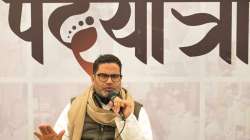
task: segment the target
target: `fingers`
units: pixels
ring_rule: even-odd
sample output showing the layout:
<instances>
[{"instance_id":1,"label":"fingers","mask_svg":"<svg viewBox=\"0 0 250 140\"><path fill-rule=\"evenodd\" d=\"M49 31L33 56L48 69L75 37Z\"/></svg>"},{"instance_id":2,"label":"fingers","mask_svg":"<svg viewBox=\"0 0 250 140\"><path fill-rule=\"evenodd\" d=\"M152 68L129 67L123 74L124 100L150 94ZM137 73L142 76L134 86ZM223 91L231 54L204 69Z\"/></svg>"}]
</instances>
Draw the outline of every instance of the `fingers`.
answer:
<instances>
[{"instance_id":1,"label":"fingers","mask_svg":"<svg viewBox=\"0 0 250 140\"><path fill-rule=\"evenodd\" d=\"M39 127L40 132L41 130L42 135L48 135L49 133L47 129L47 125L42 125L40 126Z\"/></svg>"},{"instance_id":2,"label":"fingers","mask_svg":"<svg viewBox=\"0 0 250 140\"><path fill-rule=\"evenodd\" d=\"M118 97L116 97L113 102L113 106L112 109L114 112L115 113L118 115L118 111L119 113L118 108L120 108L119 103L120 98L119 100Z\"/></svg>"},{"instance_id":3,"label":"fingers","mask_svg":"<svg viewBox=\"0 0 250 140\"><path fill-rule=\"evenodd\" d=\"M58 135L59 140L61 140L65 132L63 129Z\"/></svg>"},{"instance_id":4,"label":"fingers","mask_svg":"<svg viewBox=\"0 0 250 140\"><path fill-rule=\"evenodd\" d=\"M132 112L132 103L127 100L122 100L121 98L117 97L116 97L113 102L114 105L113 105L112 109L117 116L120 116L119 111L120 113L120 109L121 110L125 118L127 118Z\"/></svg>"},{"instance_id":5,"label":"fingers","mask_svg":"<svg viewBox=\"0 0 250 140\"><path fill-rule=\"evenodd\" d=\"M38 138L39 138L40 140L41 136L39 133L36 132L32 133Z\"/></svg>"},{"instance_id":6,"label":"fingers","mask_svg":"<svg viewBox=\"0 0 250 140\"><path fill-rule=\"evenodd\" d=\"M113 101L109 101L108 106L113 107L114 105Z\"/></svg>"},{"instance_id":7,"label":"fingers","mask_svg":"<svg viewBox=\"0 0 250 140\"><path fill-rule=\"evenodd\" d=\"M46 129L47 127L47 131L50 135L51 133L55 134L56 133L52 128L51 126L47 126Z\"/></svg>"},{"instance_id":8,"label":"fingers","mask_svg":"<svg viewBox=\"0 0 250 140\"><path fill-rule=\"evenodd\" d=\"M121 109L121 108L125 108L126 107L125 100L120 99L122 98L116 97L113 101L113 105L112 109L118 116L119 114L119 113Z\"/></svg>"},{"instance_id":9,"label":"fingers","mask_svg":"<svg viewBox=\"0 0 250 140\"><path fill-rule=\"evenodd\" d=\"M120 110L120 101L116 101L115 103L114 101L114 110L117 114Z\"/></svg>"},{"instance_id":10,"label":"fingers","mask_svg":"<svg viewBox=\"0 0 250 140\"><path fill-rule=\"evenodd\" d=\"M62 138L65 132L64 130L62 131L58 134L56 133L50 125L41 125L40 124L39 129L41 132L42 133L34 132L34 135L38 138L40 139L38 140L62 140Z\"/></svg>"},{"instance_id":11,"label":"fingers","mask_svg":"<svg viewBox=\"0 0 250 140\"><path fill-rule=\"evenodd\" d=\"M39 128L40 132L41 130L42 135L46 135L57 134L55 132L50 125L40 125Z\"/></svg>"},{"instance_id":12,"label":"fingers","mask_svg":"<svg viewBox=\"0 0 250 140\"><path fill-rule=\"evenodd\" d=\"M131 102L130 102L126 100L123 101L123 106L126 107L131 107L132 106Z\"/></svg>"}]
</instances>

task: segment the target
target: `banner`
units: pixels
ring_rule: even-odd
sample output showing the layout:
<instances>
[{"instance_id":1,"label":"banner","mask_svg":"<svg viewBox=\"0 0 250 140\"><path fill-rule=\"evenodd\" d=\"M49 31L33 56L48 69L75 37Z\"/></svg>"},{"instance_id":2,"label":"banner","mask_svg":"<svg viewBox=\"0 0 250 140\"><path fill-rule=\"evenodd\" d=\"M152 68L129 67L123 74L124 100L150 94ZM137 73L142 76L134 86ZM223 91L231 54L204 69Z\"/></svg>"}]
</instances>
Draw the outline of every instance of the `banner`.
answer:
<instances>
[{"instance_id":1,"label":"banner","mask_svg":"<svg viewBox=\"0 0 250 140\"><path fill-rule=\"evenodd\" d=\"M87 86L91 84L92 65L94 60L101 54L111 53L115 55L121 59L123 66L122 70L123 84L139 102L143 104L149 116L155 140L250 140L250 79L249 74L250 70L249 61L249 0L243 0L136 0L99 0L31 0L1 0L0 5L0 25L1 33L0 44L0 120L1 126L0 139L21 140L34 140L33 132L40 123L47 123L54 124L63 108L69 103L71 98L82 93Z\"/></svg>"}]
</instances>

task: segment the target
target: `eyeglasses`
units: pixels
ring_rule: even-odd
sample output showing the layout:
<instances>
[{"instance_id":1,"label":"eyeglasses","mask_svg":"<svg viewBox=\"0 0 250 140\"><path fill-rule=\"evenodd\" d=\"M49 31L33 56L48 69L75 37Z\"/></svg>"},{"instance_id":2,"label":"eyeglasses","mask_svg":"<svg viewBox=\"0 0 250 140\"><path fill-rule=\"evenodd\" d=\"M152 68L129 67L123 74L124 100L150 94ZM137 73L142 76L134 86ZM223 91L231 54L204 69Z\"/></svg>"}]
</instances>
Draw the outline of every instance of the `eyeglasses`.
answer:
<instances>
[{"instance_id":1,"label":"eyeglasses","mask_svg":"<svg viewBox=\"0 0 250 140\"><path fill-rule=\"evenodd\" d=\"M117 74L110 74L100 73L95 75L99 76L98 77L100 81L105 82L109 79L110 76L112 78L110 79L114 82L119 82L121 80L122 76L123 75Z\"/></svg>"}]
</instances>

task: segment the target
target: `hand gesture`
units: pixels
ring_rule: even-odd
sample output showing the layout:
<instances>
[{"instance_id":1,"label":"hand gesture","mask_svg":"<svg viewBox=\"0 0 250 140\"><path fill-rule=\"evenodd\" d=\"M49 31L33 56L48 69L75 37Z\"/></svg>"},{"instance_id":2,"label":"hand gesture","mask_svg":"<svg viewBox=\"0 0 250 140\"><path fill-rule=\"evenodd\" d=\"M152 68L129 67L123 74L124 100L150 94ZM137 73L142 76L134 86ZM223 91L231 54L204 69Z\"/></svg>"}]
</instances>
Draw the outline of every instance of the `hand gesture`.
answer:
<instances>
[{"instance_id":1,"label":"hand gesture","mask_svg":"<svg viewBox=\"0 0 250 140\"><path fill-rule=\"evenodd\" d=\"M115 97L113 101L113 105L112 109L116 114L120 114L119 113L122 108L122 112L125 118L127 118L132 112L132 105L129 101L125 100L120 99L122 98L116 97Z\"/></svg>"},{"instance_id":2,"label":"hand gesture","mask_svg":"<svg viewBox=\"0 0 250 140\"><path fill-rule=\"evenodd\" d=\"M40 124L39 129L41 133L35 132L34 133L39 140L62 140L62 136L64 135L65 131L63 130L58 134L54 131L50 125L41 125Z\"/></svg>"}]
</instances>

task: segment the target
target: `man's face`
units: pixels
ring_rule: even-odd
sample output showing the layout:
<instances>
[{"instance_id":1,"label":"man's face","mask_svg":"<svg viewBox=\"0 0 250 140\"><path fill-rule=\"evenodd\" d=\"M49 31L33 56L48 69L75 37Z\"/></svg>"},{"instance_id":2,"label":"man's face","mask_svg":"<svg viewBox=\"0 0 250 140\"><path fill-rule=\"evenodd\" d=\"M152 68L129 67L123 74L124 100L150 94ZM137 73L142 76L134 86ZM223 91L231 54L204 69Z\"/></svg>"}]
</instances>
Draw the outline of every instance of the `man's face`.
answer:
<instances>
[{"instance_id":1,"label":"man's face","mask_svg":"<svg viewBox=\"0 0 250 140\"><path fill-rule=\"evenodd\" d=\"M120 91L121 87L121 81L120 70L119 65L118 65L115 63L103 63L105 64L100 64L98 68L96 73L91 77L94 88L97 93L98 94L103 97L107 97L109 93L109 92L113 91L117 93Z\"/></svg>"}]
</instances>

